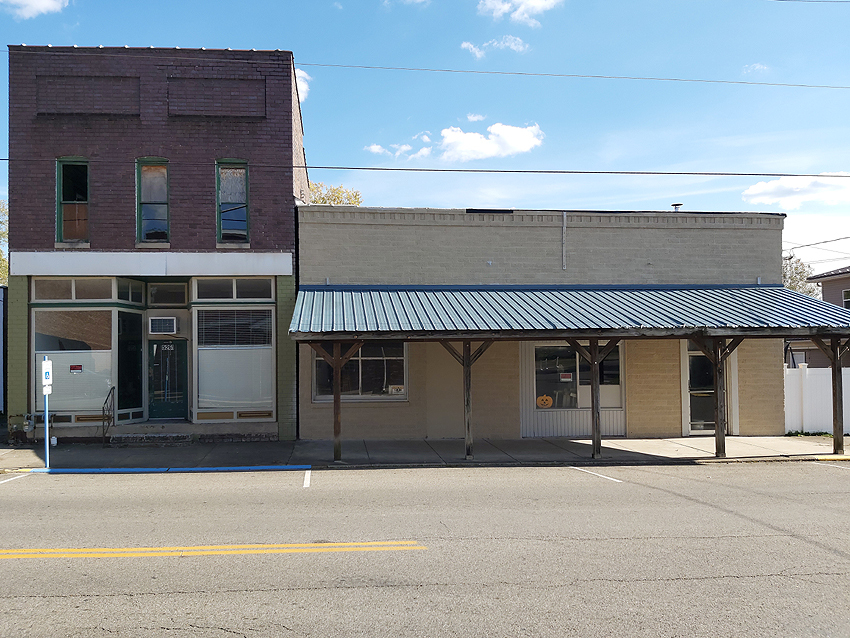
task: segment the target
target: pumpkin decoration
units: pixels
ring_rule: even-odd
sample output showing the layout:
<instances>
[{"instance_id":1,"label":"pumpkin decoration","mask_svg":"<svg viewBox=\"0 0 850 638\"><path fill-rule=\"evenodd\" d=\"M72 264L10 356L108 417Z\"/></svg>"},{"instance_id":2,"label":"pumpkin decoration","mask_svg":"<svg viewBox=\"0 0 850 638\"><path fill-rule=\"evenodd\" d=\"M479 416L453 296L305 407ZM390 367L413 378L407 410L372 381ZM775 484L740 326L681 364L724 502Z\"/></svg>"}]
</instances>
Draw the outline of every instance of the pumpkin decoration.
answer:
<instances>
[{"instance_id":1,"label":"pumpkin decoration","mask_svg":"<svg viewBox=\"0 0 850 638\"><path fill-rule=\"evenodd\" d=\"M553 404L553 400L551 396L544 394L537 397L536 403L539 408L550 408Z\"/></svg>"}]
</instances>

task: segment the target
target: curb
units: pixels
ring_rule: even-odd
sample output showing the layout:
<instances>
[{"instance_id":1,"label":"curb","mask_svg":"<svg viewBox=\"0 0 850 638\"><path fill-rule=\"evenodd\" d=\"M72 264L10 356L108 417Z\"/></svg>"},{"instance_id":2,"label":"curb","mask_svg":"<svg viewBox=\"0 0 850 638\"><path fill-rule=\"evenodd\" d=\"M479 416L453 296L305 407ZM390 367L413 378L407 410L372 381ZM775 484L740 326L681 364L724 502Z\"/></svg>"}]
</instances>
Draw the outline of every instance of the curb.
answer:
<instances>
[{"instance_id":1,"label":"curb","mask_svg":"<svg viewBox=\"0 0 850 638\"><path fill-rule=\"evenodd\" d=\"M300 471L313 469L310 465L270 465L266 466L246 466L212 467L159 468L33 468L5 469L3 473L28 473L51 474L148 474L181 473L228 472L291 471Z\"/></svg>"},{"instance_id":2,"label":"curb","mask_svg":"<svg viewBox=\"0 0 850 638\"><path fill-rule=\"evenodd\" d=\"M455 461L439 463L428 462L416 463L392 463L378 464L374 463L340 464L334 463L303 465L223 466L217 467L133 468L14 468L0 469L0 473L75 474L150 474L260 472L315 470L319 471L336 470L416 469L475 468L599 467L658 466L704 465L719 464L752 463L850 461L850 455L790 455L788 456L717 458L694 457L673 459L633 460L618 460L608 459L590 460L509 462L487 461Z\"/></svg>"}]
</instances>

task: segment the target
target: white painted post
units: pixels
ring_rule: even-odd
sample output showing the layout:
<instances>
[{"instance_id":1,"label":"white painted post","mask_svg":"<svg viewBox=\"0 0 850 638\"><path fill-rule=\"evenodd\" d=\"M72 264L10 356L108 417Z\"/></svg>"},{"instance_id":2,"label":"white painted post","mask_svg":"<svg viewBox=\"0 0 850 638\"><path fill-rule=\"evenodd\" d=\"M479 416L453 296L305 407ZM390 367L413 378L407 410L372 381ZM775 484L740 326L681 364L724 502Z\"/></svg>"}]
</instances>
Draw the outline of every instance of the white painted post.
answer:
<instances>
[{"instance_id":1,"label":"white painted post","mask_svg":"<svg viewBox=\"0 0 850 638\"><path fill-rule=\"evenodd\" d=\"M800 370L799 379L800 377L800 424L801 432L806 432L807 430L805 416L805 398L808 387L808 383L807 379L808 373L808 363L800 363L798 366Z\"/></svg>"},{"instance_id":2,"label":"white painted post","mask_svg":"<svg viewBox=\"0 0 850 638\"><path fill-rule=\"evenodd\" d=\"M46 469L50 469L50 461L49 457L50 453L49 420L49 396L52 392L52 361L45 355L42 362L42 378L44 402L44 426L45 464Z\"/></svg>"}]
</instances>

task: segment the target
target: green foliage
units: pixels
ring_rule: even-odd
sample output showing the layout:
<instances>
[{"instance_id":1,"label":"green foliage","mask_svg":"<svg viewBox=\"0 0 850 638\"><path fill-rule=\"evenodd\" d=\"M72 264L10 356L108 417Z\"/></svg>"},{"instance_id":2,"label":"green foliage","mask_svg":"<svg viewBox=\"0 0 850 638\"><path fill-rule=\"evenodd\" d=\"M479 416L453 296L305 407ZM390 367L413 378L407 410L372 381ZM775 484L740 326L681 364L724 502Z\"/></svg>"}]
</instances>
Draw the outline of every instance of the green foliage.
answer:
<instances>
[{"instance_id":1,"label":"green foliage","mask_svg":"<svg viewBox=\"0 0 850 638\"><path fill-rule=\"evenodd\" d=\"M342 185L338 186L326 185L320 182L310 182L311 204L318 204L345 205L361 206L362 202L362 196L359 191L352 189L346 189Z\"/></svg>"},{"instance_id":2,"label":"green foliage","mask_svg":"<svg viewBox=\"0 0 850 638\"><path fill-rule=\"evenodd\" d=\"M814 283L806 281L813 273L812 268L800 259L792 255L782 260L783 285L787 288L819 299L821 296L820 288Z\"/></svg>"}]
</instances>

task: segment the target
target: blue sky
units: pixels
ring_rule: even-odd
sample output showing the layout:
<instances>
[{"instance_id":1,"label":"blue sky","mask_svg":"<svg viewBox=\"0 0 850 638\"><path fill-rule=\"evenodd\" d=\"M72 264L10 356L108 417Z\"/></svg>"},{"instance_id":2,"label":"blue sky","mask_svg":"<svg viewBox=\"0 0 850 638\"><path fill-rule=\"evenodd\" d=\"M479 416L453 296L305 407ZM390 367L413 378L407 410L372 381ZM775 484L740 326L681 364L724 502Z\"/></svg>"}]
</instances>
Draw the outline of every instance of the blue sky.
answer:
<instances>
[{"instance_id":1,"label":"blue sky","mask_svg":"<svg viewBox=\"0 0 850 638\"><path fill-rule=\"evenodd\" d=\"M822 173L850 172L850 89L801 88L731 84L351 69L313 65L332 64L565 74L680 78L820 85L850 86L850 3L794 2L767 0L605 0L406 0L214 1L0 0L0 29L7 44L26 44L291 49L302 74L302 108L309 165L511 169L621 170ZM850 178L675 177L429 174L313 170L310 179L360 189L366 205L631 210L668 210L672 202L684 202L684 210L787 212L786 246L850 235ZM795 252L820 272L850 264L850 240ZM0 198L7 193L6 169L0 173ZM7 148L6 116L0 133Z\"/></svg>"}]
</instances>

